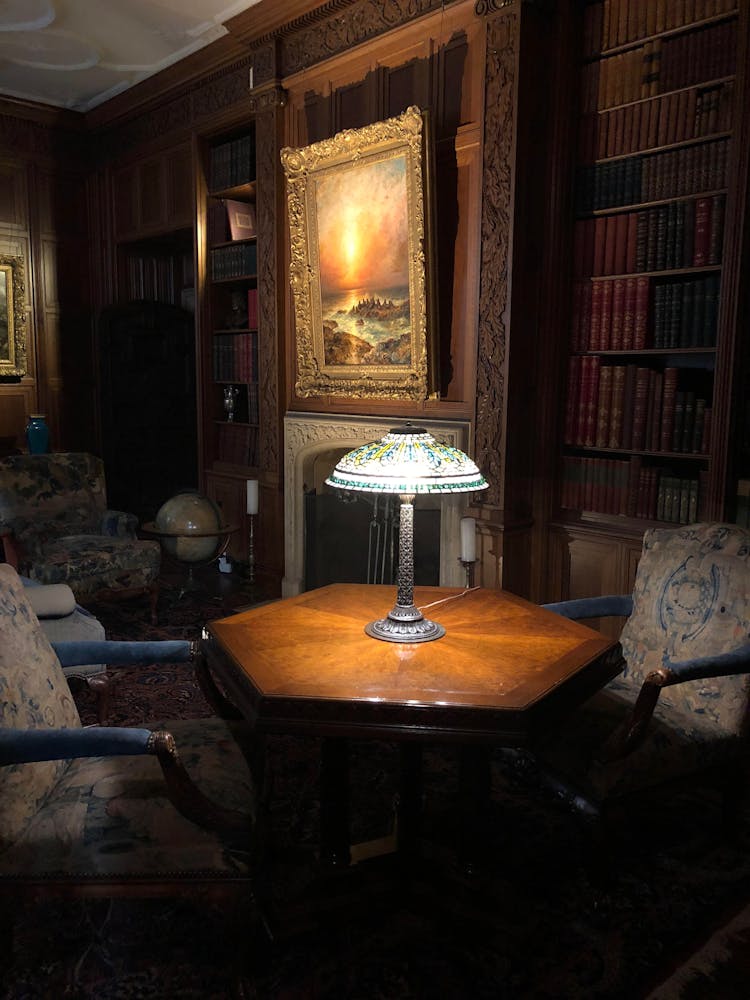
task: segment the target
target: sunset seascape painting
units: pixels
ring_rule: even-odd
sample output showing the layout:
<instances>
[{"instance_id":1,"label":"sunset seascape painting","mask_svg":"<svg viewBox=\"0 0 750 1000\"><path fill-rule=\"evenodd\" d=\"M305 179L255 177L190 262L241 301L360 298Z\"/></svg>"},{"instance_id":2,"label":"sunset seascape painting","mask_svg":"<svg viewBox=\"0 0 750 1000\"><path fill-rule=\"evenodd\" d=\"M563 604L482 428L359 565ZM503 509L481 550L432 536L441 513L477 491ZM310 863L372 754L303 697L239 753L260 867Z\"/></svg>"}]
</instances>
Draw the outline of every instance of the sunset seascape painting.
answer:
<instances>
[{"instance_id":1,"label":"sunset seascape painting","mask_svg":"<svg viewBox=\"0 0 750 1000\"><path fill-rule=\"evenodd\" d=\"M427 243L425 219L425 132L423 112L412 106L398 116L355 129L347 129L306 146L283 148L280 155L287 182L290 247L289 275L293 294L296 356L295 394L300 398L332 396L336 397L425 400L431 391L436 353L435 323L430 324L430 341L428 350L427 293Z\"/></svg>"},{"instance_id":2,"label":"sunset seascape painting","mask_svg":"<svg viewBox=\"0 0 750 1000\"><path fill-rule=\"evenodd\" d=\"M411 358L408 234L408 191L406 181L406 157L402 155L394 158L356 164L350 170L325 173L317 179L315 189L319 258L320 290L325 362L331 365L410 365Z\"/></svg>"}]
</instances>

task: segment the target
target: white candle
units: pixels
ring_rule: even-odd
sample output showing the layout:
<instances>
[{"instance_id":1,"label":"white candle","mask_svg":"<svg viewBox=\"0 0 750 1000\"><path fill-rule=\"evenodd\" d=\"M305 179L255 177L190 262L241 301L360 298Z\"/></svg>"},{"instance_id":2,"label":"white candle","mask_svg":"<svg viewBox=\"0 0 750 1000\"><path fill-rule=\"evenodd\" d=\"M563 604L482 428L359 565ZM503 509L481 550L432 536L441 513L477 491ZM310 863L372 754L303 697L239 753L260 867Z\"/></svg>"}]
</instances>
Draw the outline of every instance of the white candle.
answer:
<instances>
[{"instance_id":1,"label":"white candle","mask_svg":"<svg viewBox=\"0 0 750 1000\"><path fill-rule=\"evenodd\" d=\"M247 514L252 515L256 515L258 512L259 496L259 485L257 480L248 480L246 484L247 488Z\"/></svg>"},{"instance_id":2,"label":"white candle","mask_svg":"<svg viewBox=\"0 0 750 1000\"><path fill-rule=\"evenodd\" d=\"M460 528L461 552L461 561L466 562L472 562L476 561L476 523L473 517L468 516L461 519Z\"/></svg>"}]
</instances>

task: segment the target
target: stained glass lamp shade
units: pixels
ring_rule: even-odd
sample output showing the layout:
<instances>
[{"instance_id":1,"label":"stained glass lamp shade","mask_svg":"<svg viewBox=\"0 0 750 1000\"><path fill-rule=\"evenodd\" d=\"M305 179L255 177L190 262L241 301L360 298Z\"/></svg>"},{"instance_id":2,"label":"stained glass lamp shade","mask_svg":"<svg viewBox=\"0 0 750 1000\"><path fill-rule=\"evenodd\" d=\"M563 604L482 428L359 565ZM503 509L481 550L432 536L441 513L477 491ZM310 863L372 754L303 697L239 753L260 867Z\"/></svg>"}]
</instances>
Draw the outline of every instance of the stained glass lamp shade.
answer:
<instances>
[{"instance_id":1,"label":"stained glass lamp shade","mask_svg":"<svg viewBox=\"0 0 750 1000\"><path fill-rule=\"evenodd\" d=\"M407 425L392 429L380 440L357 447L343 456L325 483L346 491L396 494L400 495L398 590L396 604L385 618L368 624L364 630L372 637L388 641L413 643L434 640L446 633L442 626L425 618L413 601L414 573L413 544L413 502L416 494L461 493L484 490L488 484L473 461L460 449L438 442L426 429Z\"/></svg>"}]
</instances>

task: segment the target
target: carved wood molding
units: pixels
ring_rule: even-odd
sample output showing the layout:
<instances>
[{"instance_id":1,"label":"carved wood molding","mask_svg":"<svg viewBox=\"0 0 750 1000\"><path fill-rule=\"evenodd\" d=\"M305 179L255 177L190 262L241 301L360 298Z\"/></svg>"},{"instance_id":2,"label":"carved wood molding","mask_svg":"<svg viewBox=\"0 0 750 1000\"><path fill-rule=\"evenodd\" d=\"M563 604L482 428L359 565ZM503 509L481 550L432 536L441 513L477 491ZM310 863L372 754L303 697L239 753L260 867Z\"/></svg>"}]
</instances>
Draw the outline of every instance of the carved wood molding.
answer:
<instances>
[{"instance_id":1,"label":"carved wood molding","mask_svg":"<svg viewBox=\"0 0 750 1000\"><path fill-rule=\"evenodd\" d=\"M512 215L511 199L513 138L515 134L516 84L515 69L520 17L515 9L508 9L505 13L487 23L487 51L485 81L485 101L480 283L475 458L491 486L485 495L487 504L501 505L503 493L502 479L504 434L503 417L506 391L505 368L507 341L508 274Z\"/></svg>"},{"instance_id":2,"label":"carved wood molding","mask_svg":"<svg viewBox=\"0 0 750 1000\"><path fill-rule=\"evenodd\" d=\"M275 104L271 106L256 117L256 166L258 187L265 195L257 200L257 278L259 309L258 317L259 337L262 353L259 369L259 412L261 431L259 446L259 466L265 471L281 471L281 423L279 417L279 393L278 356L279 344L277 307L276 226L275 209L278 178Z\"/></svg>"},{"instance_id":3,"label":"carved wood molding","mask_svg":"<svg viewBox=\"0 0 750 1000\"><path fill-rule=\"evenodd\" d=\"M75 131L10 115L0 114L0 145L17 153L32 156L62 158L70 165L77 164L82 167L85 162L88 143L88 137Z\"/></svg>"},{"instance_id":4,"label":"carved wood molding","mask_svg":"<svg viewBox=\"0 0 750 1000\"><path fill-rule=\"evenodd\" d=\"M333 0L282 27L276 34L280 39L280 65L282 77L298 72L388 31L402 26L424 15L456 2L456 0L348 0Z\"/></svg>"},{"instance_id":5,"label":"carved wood molding","mask_svg":"<svg viewBox=\"0 0 750 1000\"><path fill-rule=\"evenodd\" d=\"M253 57L249 55L217 71L196 81L168 100L126 121L122 121L102 131L97 138L97 147L103 160L107 161L117 156L122 148L133 148L164 139L167 135L188 133L216 114L225 112L229 108L242 102L247 103L249 95L249 72Z\"/></svg>"}]
</instances>

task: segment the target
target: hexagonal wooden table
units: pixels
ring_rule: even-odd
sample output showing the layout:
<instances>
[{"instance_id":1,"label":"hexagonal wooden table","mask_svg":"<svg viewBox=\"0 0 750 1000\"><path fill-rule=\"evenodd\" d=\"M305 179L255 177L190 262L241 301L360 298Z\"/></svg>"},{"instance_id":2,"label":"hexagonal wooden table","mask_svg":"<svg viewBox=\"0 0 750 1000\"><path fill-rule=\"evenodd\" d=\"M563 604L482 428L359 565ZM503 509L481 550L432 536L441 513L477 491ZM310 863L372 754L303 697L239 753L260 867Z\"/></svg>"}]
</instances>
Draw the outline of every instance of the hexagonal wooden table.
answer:
<instances>
[{"instance_id":1,"label":"hexagonal wooden table","mask_svg":"<svg viewBox=\"0 0 750 1000\"><path fill-rule=\"evenodd\" d=\"M420 742L455 741L467 747L465 774L472 778L474 801L485 793L489 778L474 750L481 745L532 746L536 735L547 731L616 675L622 666L618 644L579 623L570 621L509 593L490 589L415 588L415 604L447 629L444 638L415 644L390 643L367 636L363 627L371 620L383 617L392 607L396 589L391 586L335 584L253 609L209 624L203 648L209 667L258 733L293 733L324 737L321 770L321 859L335 865L349 864L346 740L372 738L400 741L405 745L399 847L411 845L416 835L416 790Z\"/></svg>"}]
</instances>

